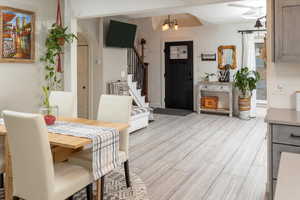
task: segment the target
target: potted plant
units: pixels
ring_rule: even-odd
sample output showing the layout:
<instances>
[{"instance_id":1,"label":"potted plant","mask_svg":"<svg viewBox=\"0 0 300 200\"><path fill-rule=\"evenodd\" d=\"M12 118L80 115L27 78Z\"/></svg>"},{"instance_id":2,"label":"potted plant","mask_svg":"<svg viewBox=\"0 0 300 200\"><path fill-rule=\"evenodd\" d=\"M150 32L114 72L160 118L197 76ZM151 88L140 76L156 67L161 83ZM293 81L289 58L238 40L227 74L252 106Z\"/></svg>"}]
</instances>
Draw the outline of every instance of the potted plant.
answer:
<instances>
[{"instance_id":1,"label":"potted plant","mask_svg":"<svg viewBox=\"0 0 300 200\"><path fill-rule=\"evenodd\" d=\"M246 67L244 67L237 71L235 75L234 76L234 86L239 89L240 93L239 98L239 102L240 118L243 119L249 119L251 106L251 98L253 90L256 89L257 82L260 80L260 76L258 72L250 70Z\"/></svg>"},{"instance_id":2,"label":"potted plant","mask_svg":"<svg viewBox=\"0 0 300 200\"><path fill-rule=\"evenodd\" d=\"M72 33L67 33L67 27L63 27L56 24L53 24L46 39L45 45L46 49L45 53L40 59L45 65L45 84L42 88L43 94L43 101L42 105L41 112L44 116L47 125L52 125L55 121L58 114L58 107L51 107L49 99L51 91L61 88L61 80L59 77L59 72L56 71L57 57L63 53L63 47L65 43L71 44L73 40L78 38Z\"/></svg>"}]
</instances>

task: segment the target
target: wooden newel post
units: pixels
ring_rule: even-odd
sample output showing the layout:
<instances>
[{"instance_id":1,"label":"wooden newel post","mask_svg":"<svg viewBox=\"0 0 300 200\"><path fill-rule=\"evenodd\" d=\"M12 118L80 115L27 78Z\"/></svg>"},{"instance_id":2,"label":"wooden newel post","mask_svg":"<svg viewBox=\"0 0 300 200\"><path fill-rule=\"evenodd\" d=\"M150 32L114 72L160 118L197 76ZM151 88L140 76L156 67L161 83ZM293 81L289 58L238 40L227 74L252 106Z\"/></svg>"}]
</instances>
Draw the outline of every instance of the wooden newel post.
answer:
<instances>
[{"instance_id":1,"label":"wooden newel post","mask_svg":"<svg viewBox=\"0 0 300 200\"><path fill-rule=\"evenodd\" d=\"M144 69L144 81L143 86L144 84L143 90L143 94L145 97L146 102L149 102L148 95L148 71L149 63L144 63L145 68Z\"/></svg>"}]
</instances>

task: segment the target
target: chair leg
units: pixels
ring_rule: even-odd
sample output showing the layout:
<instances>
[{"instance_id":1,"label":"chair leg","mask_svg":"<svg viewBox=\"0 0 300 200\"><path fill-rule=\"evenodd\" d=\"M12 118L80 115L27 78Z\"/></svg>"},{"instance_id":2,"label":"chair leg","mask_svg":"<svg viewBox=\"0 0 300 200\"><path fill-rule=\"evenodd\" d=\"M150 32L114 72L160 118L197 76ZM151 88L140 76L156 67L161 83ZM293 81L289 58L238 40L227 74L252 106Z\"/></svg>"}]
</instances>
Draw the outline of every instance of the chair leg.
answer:
<instances>
[{"instance_id":1,"label":"chair leg","mask_svg":"<svg viewBox=\"0 0 300 200\"><path fill-rule=\"evenodd\" d=\"M102 176L101 179L101 200L104 200L104 196L105 184L105 176Z\"/></svg>"},{"instance_id":2,"label":"chair leg","mask_svg":"<svg viewBox=\"0 0 300 200\"><path fill-rule=\"evenodd\" d=\"M93 200L93 184L89 184L86 188L87 200Z\"/></svg>"},{"instance_id":3,"label":"chair leg","mask_svg":"<svg viewBox=\"0 0 300 200\"><path fill-rule=\"evenodd\" d=\"M4 174L2 174L4 173L0 174L0 188L4 188Z\"/></svg>"},{"instance_id":4,"label":"chair leg","mask_svg":"<svg viewBox=\"0 0 300 200\"><path fill-rule=\"evenodd\" d=\"M129 161L128 160L124 162L124 168L125 172L126 184L127 188L131 187L130 175L129 168Z\"/></svg>"}]
</instances>

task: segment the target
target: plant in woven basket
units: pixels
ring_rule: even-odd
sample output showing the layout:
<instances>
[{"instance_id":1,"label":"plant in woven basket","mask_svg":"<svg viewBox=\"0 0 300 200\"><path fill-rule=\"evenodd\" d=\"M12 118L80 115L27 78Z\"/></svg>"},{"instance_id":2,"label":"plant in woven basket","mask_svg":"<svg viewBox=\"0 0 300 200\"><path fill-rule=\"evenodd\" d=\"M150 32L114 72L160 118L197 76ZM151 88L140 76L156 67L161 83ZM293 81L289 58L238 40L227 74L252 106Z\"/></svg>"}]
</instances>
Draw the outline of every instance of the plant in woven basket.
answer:
<instances>
[{"instance_id":1,"label":"plant in woven basket","mask_svg":"<svg viewBox=\"0 0 300 200\"><path fill-rule=\"evenodd\" d=\"M240 118L245 119L249 119L250 115L249 110L250 112L251 106L251 98L253 90L256 89L257 82L260 80L260 76L258 72L250 70L246 67L239 69L234 76L234 86L239 89L240 93L239 98L239 102Z\"/></svg>"},{"instance_id":2,"label":"plant in woven basket","mask_svg":"<svg viewBox=\"0 0 300 200\"><path fill-rule=\"evenodd\" d=\"M234 76L234 86L238 88L242 95L242 97L248 97L252 96L252 93L254 89L256 89L257 82L260 80L260 75L258 72L250 70L246 67L244 67L237 71L235 75Z\"/></svg>"},{"instance_id":3,"label":"plant in woven basket","mask_svg":"<svg viewBox=\"0 0 300 200\"><path fill-rule=\"evenodd\" d=\"M58 56L63 53L64 45L66 43L70 44L76 39L77 39L76 35L72 33L68 33L68 27L63 27L56 24L53 24L50 30L46 39L45 45L46 49L45 53L40 59L45 65L45 84L42 88L43 94L43 100L42 104L44 111L45 117L48 116L48 118L53 119L51 117L53 112L53 108L51 108L49 100L50 92L59 88L61 88L61 80L59 77L59 73L62 73L56 71L57 60Z\"/></svg>"}]
</instances>

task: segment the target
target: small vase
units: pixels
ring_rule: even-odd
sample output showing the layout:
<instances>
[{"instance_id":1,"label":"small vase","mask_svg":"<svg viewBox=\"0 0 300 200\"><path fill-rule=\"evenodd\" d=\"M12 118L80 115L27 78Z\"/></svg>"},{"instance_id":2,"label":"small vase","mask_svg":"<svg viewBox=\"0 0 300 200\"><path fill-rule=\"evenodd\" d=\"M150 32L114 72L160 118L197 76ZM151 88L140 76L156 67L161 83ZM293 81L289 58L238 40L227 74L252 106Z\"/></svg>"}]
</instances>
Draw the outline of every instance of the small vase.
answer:
<instances>
[{"instance_id":1,"label":"small vase","mask_svg":"<svg viewBox=\"0 0 300 200\"><path fill-rule=\"evenodd\" d=\"M45 106L40 108L40 112L44 117L45 123L48 125L53 125L55 122L58 116L58 106L48 106L50 107Z\"/></svg>"}]
</instances>

